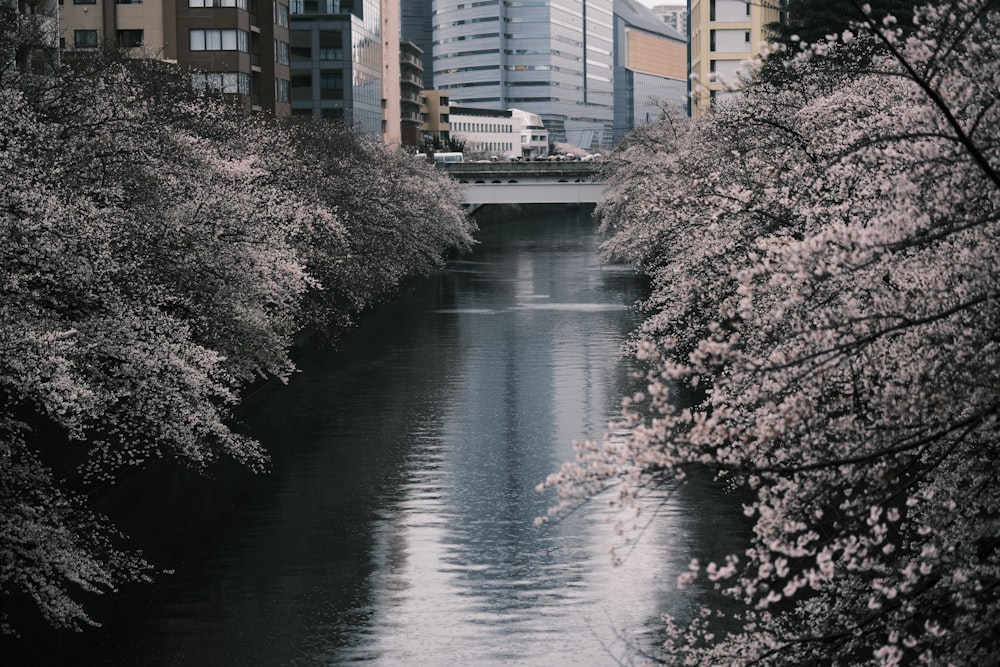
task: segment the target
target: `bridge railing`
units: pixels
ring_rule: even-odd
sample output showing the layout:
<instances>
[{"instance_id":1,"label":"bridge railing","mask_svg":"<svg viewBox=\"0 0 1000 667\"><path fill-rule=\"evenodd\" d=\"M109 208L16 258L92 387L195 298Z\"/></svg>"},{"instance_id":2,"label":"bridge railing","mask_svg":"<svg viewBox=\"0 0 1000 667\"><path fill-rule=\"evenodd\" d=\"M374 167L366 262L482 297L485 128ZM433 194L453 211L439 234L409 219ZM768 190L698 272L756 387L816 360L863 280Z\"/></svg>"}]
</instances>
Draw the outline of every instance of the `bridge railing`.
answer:
<instances>
[{"instance_id":1,"label":"bridge railing","mask_svg":"<svg viewBox=\"0 0 1000 667\"><path fill-rule=\"evenodd\" d=\"M491 162L437 163L438 168L443 169L459 182L471 184L545 182L549 183L566 182L596 182L603 181L601 163L576 161L570 162Z\"/></svg>"}]
</instances>

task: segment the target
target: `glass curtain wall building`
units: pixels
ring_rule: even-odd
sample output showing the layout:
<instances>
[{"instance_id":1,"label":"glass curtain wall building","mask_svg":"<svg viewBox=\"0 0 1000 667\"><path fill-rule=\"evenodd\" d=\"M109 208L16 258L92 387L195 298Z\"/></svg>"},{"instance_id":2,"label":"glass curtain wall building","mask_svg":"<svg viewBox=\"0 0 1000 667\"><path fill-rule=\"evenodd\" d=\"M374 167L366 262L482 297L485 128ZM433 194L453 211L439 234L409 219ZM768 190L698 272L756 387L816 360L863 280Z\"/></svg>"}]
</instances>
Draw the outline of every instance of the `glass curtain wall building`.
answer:
<instances>
[{"instance_id":1,"label":"glass curtain wall building","mask_svg":"<svg viewBox=\"0 0 1000 667\"><path fill-rule=\"evenodd\" d=\"M501 110L517 107L540 115L553 141L564 141L590 150L610 146L613 134L613 0L432 0L433 46L432 68L435 89L447 91L453 104Z\"/></svg>"},{"instance_id":2,"label":"glass curtain wall building","mask_svg":"<svg viewBox=\"0 0 1000 667\"><path fill-rule=\"evenodd\" d=\"M291 93L292 115L318 118L341 119L361 134L374 138L382 136L382 53L380 23L380 5L378 0L291 0Z\"/></svg>"}]
</instances>

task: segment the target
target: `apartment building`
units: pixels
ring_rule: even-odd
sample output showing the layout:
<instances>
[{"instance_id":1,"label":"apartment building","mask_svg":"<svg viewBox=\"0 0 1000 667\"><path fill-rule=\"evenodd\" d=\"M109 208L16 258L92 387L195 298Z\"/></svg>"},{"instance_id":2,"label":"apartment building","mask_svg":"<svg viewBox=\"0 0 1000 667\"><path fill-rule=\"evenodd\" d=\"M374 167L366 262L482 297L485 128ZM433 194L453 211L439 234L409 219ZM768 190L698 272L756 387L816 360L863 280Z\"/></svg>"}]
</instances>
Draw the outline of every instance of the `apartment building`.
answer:
<instances>
[{"instance_id":1,"label":"apartment building","mask_svg":"<svg viewBox=\"0 0 1000 667\"><path fill-rule=\"evenodd\" d=\"M432 70L432 44L433 40L432 21L432 0L400 0L400 28L401 40L414 43L421 51L422 80L427 89L434 89Z\"/></svg>"},{"instance_id":2,"label":"apartment building","mask_svg":"<svg viewBox=\"0 0 1000 667\"><path fill-rule=\"evenodd\" d=\"M687 90L687 42L685 37L662 21L653 11L633 0L614 0L615 22L615 58L614 81L615 98L614 117L614 141L618 141L635 127L655 121L662 116L662 103L685 107Z\"/></svg>"},{"instance_id":3,"label":"apartment building","mask_svg":"<svg viewBox=\"0 0 1000 667\"><path fill-rule=\"evenodd\" d=\"M281 118L291 114L290 95L289 5L283 0L60 0L60 48L79 55L104 45L123 47L133 56L172 60L192 70L193 86L232 95L242 100L249 109L267 111Z\"/></svg>"},{"instance_id":4,"label":"apartment building","mask_svg":"<svg viewBox=\"0 0 1000 667\"><path fill-rule=\"evenodd\" d=\"M690 0L690 70L692 75L689 108L692 116L696 116L709 107L738 92L742 62L759 55L762 44L768 40L766 25L780 21L780 0L756 0L752 2L741 0Z\"/></svg>"},{"instance_id":5,"label":"apartment building","mask_svg":"<svg viewBox=\"0 0 1000 667\"><path fill-rule=\"evenodd\" d=\"M402 145L414 147L419 146L421 142L421 127L423 120L421 113L422 99L421 92L423 87L422 76L422 51L415 43L408 41L401 41L399 59L400 64L401 136Z\"/></svg>"}]
</instances>

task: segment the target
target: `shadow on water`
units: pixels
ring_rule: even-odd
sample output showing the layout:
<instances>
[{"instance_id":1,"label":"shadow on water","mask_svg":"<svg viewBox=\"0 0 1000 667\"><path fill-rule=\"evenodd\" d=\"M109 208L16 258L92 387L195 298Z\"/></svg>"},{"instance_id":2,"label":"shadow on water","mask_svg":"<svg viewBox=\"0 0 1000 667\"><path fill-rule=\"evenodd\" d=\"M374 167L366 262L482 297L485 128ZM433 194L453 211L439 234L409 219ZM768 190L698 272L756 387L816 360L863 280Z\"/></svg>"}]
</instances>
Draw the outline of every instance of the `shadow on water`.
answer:
<instances>
[{"instance_id":1,"label":"shadow on water","mask_svg":"<svg viewBox=\"0 0 1000 667\"><path fill-rule=\"evenodd\" d=\"M745 529L738 503L707 482L696 482L665 503L657 520L622 567L612 567L607 552L613 536L599 508L539 529L532 523L554 501L533 487L572 455L572 440L600 436L632 379L616 352L639 318L630 307L643 296L643 285L630 270L599 265L594 224L588 211L548 211L506 213L482 222L475 253L451 261L446 269L411 285L342 340L338 351L313 351L287 385L269 384L249 395L239 414L244 429L263 443L273 455L270 474L256 476L234 465L215 466L208 480L164 465L135 476L103 504L157 565L175 572L100 601L92 608L105 627L76 636L35 632L6 654L5 664L132 665L335 665L357 662L380 664L610 664L629 655L617 634L622 630L643 647L660 641L660 612L684 613L697 605L700 592L674 592L672 583L695 551L722 553L737 547Z\"/></svg>"}]
</instances>

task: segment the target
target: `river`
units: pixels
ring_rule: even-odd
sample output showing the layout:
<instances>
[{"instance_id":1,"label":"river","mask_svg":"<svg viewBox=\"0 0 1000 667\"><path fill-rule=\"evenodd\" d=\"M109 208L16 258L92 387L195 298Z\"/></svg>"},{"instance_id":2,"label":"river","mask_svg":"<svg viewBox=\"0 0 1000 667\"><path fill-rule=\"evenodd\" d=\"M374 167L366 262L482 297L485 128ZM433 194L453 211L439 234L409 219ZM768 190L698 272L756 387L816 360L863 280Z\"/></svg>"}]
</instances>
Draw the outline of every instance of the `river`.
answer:
<instances>
[{"instance_id":1,"label":"river","mask_svg":"<svg viewBox=\"0 0 1000 667\"><path fill-rule=\"evenodd\" d=\"M662 502L655 519L621 565L613 566L608 549L616 541L603 503L539 529L533 523L555 500L534 487L572 455L572 440L601 436L632 380L618 349L639 320L632 306L643 294L641 283L628 267L599 263L595 225L587 211L517 217L482 225L475 252L450 262L445 270L415 283L344 338L336 351L315 351L300 361L301 370L287 385L269 384L249 396L241 413L244 428L272 451L271 473L257 476L222 465L208 481L181 474L153 484L128 485L108 502L148 556L174 572L124 592L98 611L105 626L76 637L40 642L32 649L32 664L113 665L485 665L611 665L632 660L630 644L647 650L662 641L660 613L688 615L705 593L697 589L677 591L674 582L693 555L720 554L736 546L743 525L738 503L707 482L694 483Z\"/></svg>"}]
</instances>

